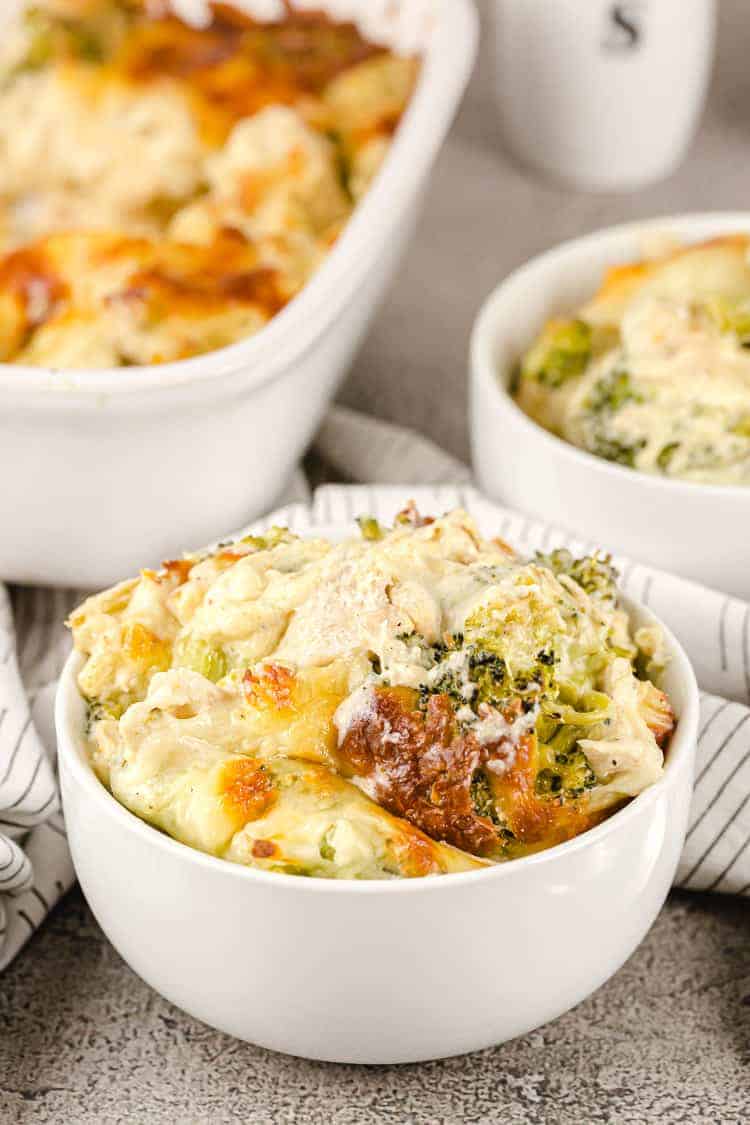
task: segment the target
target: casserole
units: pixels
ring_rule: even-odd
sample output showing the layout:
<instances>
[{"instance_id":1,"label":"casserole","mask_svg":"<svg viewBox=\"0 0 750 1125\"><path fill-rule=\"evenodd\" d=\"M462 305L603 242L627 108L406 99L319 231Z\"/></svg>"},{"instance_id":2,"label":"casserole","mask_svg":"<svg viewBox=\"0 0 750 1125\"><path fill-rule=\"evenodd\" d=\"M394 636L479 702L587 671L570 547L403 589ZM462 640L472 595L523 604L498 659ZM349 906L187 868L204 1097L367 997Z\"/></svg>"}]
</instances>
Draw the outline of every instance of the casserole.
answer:
<instances>
[{"instance_id":1,"label":"casserole","mask_svg":"<svg viewBox=\"0 0 750 1125\"><path fill-rule=\"evenodd\" d=\"M608 269L598 292L568 318L552 318L519 363L514 398L526 413L549 431L597 457L657 476L707 484L750 485L750 238L735 234L687 245L670 246L647 259Z\"/></svg>"},{"instance_id":2,"label":"casserole","mask_svg":"<svg viewBox=\"0 0 750 1125\"><path fill-rule=\"evenodd\" d=\"M657 685L665 661L659 632L633 629L618 603L616 575L607 558L557 551L526 560L501 540L483 538L470 515L458 507L437 518L420 515L413 503L397 514L392 527L361 516L361 534L341 541L298 537L283 528L221 544L216 551L183 556L87 599L69 616L75 649L87 658L77 684L88 706L86 734L92 763L101 781L126 808L179 841L232 862L288 873L339 878L387 878L429 875L513 860L575 837L595 825L659 779L675 720L670 701Z\"/></svg>"},{"instance_id":3,"label":"casserole","mask_svg":"<svg viewBox=\"0 0 750 1125\"><path fill-rule=\"evenodd\" d=\"M282 490L350 362L394 270L416 214L420 191L467 80L475 49L477 22L469 0L433 5L414 0L374 5L356 2L329 8L336 18L359 18L365 34L394 47L422 53L420 79L384 166L334 248L301 293L256 336L207 355L153 366L95 370L57 372L39 367L1 365L0 474L14 486L1 491L0 517L8 531L0 541L0 576L10 580L94 586L112 582L147 557L156 562L185 542L199 542L269 506Z\"/></svg>"},{"instance_id":4,"label":"casserole","mask_svg":"<svg viewBox=\"0 0 750 1125\"><path fill-rule=\"evenodd\" d=\"M172 1001L224 1031L277 1050L332 1061L390 1063L441 1057L483 1047L523 1033L563 1012L599 986L635 948L656 916L671 883L682 846L691 790L698 707L697 689L690 666L674 638L664 630L669 663L663 681L679 719L662 777L609 819L569 842L505 864L433 878L375 881L298 878L228 863L175 842L129 813L104 789L90 765L84 733L86 707L75 683L82 666L80 654L69 658L60 684L56 714L63 799L72 854L80 882L101 926L134 970ZM656 625L652 614L626 601L626 607L638 626ZM312 533L339 538L341 528L315 528Z\"/></svg>"},{"instance_id":5,"label":"casserole","mask_svg":"<svg viewBox=\"0 0 750 1125\"><path fill-rule=\"evenodd\" d=\"M471 343L471 427L474 464L480 485L489 494L542 519L597 542L605 540L608 548L745 598L750 592L750 553L744 529L750 511L750 494L744 485L701 483L655 472L646 474L591 454L556 437L523 412L510 392L515 366L549 318L568 316L594 293L606 269L638 260L643 255L644 239L666 236L687 244L750 231L750 217L743 213L669 217L605 230L564 245L537 258L509 277L488 299L476 320Z\"/></svg>"},{"instance_id":6,"label":"casserole","mask_svg":"<svg viewBox=\"0 0 750 1125\"><path fill-rule=\"evenodd\" d=\"M352 23L281 5L280 18L258 21L226 4L199 3L199 26L138 0L38 0L10 28L0 51L0 356L5 362L68 369L145 365L181 360L225 347L260 330L300 290L326 256L382 165L418 78L420 56L375 45Z\"/></svg>"}]
</instances>

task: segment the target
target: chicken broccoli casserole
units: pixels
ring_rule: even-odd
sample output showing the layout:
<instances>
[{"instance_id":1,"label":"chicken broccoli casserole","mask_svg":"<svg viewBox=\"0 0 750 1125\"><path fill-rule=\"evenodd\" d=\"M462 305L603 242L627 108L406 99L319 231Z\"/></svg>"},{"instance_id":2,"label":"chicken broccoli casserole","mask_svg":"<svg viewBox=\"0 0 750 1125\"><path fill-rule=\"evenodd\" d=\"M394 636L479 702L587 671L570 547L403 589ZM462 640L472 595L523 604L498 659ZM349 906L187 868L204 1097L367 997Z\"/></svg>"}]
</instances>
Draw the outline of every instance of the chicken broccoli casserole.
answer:
<instances>
[{"instance_id":1,"label":"chicken broccoli casserole","mask_svg":"<svg viewBox=\"0 0 750 1125\"><path fill-rule=\"evenodd\" d=\"M208 26L193 26L176 17L165 0L45 0L28 7L4 34L0 50L0 361L63 368L106 367L174 361L223 347L257 331L301 289L329 250L380 167L412 92L419 62L366 41L354 25L288 6L283 19L261 24L227 4L210 5Z\"/></svg>"},{"instance_id":2,"label":"chicken broccoli casserole","mask_svg":"<svg viewBox=\"0 0 750 1125\"><path fill-rule=\"evenodd\" d=\"M600 291L568 319L552 319L520 363L515 395L522 409L544 427L574 445L604 459L662 477L722 485L750 485L750 239L742 234L678 249L657 258L608 270Z\"/></svg>"},{"instance_id":3,"label":"chicken broccoli casserole","mask_svg":"<svg viewBox=\"0 0 750 1125\"><path fill-rule=\"evenodd\" d=\"M574 558L562 550L526 562L500 540L484 540L465 512L457 510L437 520L423 519L410 507L388 529L364 518L361 537L340 543L297 537L281 529L221 546L215 553L184 557L87 600L70 618L75 647L82 659L77 684L87 703L86 740L94 770L116 799L139 817L189 846L236 863L297 875L368 879L421 876L469 870L520 857L566 840L595 825L660 778L674 716L668 699L655 683L665 662L661 632L649 626L634 630L618 600L614 573L606 557Z\"/></svg>"}]
</instances>

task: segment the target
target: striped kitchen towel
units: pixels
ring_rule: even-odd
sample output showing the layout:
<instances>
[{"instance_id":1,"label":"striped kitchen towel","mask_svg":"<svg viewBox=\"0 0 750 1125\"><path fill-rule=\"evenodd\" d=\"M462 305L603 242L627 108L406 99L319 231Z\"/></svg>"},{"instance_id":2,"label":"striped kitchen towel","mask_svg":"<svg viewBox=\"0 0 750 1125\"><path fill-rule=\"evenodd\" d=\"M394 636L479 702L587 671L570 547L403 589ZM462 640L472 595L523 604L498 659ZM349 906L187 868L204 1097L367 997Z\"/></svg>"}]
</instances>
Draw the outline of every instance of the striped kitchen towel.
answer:
<instances>
[{"instance_id":1,"label":"striped kitchen towel","mask_svg":"<svg viewBox=\"0 0 750 1125\"><path fill-rule=\"evenodd\" d=\"M0 970L9 962L73 879L56 789L51 713L54 685L70 644L62 621L84 593L68 590L14 589L12 601L0 585ZM626 559L615 558L625 593L646 604L670 626L692 659L703 694L695 792L686 844L675 883L685 889L750 895L750 604ZM378 482L370 485L325 485L317 489L311 501L297 499L252 525L252 531L279 522L302 534L315 524L351 522L356 515L368 512L387 523L410 498L426 513L438 513L460 504L474 516L485 533L499 535L527 553L565 545L579 553L596 546L491 503L471 487L468 468L419 435L337 407L328 415L315 449L336 476Z\"/></svg>"},{"instance_id":2,"label":"striped kitchen towel","mask_svg":"<svg viewBox=\"0 0 750 1125\"><path fill-rule=\"evenodd\" d=\"M55 749L51 729L51 717L54 682L64 661L67 643L61 624L77 597L70 591L18 591L12 607L9 592L0 584L0 970L4 967L62 894L72 884L73 872L64 832L55 773ZM22 666L28 674L22 678Z\"/></svg>"}]
</instances>

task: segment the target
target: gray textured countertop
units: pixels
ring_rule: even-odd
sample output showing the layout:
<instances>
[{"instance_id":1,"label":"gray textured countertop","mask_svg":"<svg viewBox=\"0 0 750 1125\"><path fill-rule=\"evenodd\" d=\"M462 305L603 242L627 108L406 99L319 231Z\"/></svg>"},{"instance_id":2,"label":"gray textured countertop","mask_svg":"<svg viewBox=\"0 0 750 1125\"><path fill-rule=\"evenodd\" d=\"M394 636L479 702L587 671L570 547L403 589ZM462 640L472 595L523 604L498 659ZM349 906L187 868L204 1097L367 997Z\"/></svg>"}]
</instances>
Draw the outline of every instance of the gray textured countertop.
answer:
<instances>
[{"instance_id":1,"label":"gray textured countertop","mask_svg":"<svg viewBox=\"0 0 750 1125\"><path fill-rule=\"evenodd\" d=\"M302 1061L255 1048L215 1032L176 1010L131 973L101 934L77 890L72 892L0 982L0 1121L104 1125L121 1122L179 1125L241 1121L250 1125L429 1125L467 1123L590 1125L601 1121L622 1124L746 1122L750 1090L750 920L746 902L675 894L641 948L609 983L577 1009L539 1031L494 1049L446 1061L402 1067L348 1067Z\"/></svg>"},{"instance_id":2,"label":"gray textured countertop","mask_svg":"<svg viewBox=\"0 0 750 1125\"><path fill-rule=\"evenodd\" d=\"M745 901L674 894L641 948L618 974L589 1000L548 1027L493 1050L443 1062L400 1068L346 1068L294 1060L236 1042L183 1015L137 979L105 940L77 890L72 891L0 981L0 1122L141 1123L245 1122L343 1125L382 1122L620 1123L745 1121L750 1103L750 908ZM350 404L421 428L465 458L465 354L472 317L485 292L507 271L553 242L614 222L684 209L747 208L750 194L750 73L747 63L750 12L743 0L722 0L717 71L704 123L686 164L669 181L633 196L590 196L557 190L528 177L508 162L499 147L486 58L482 61L451 139L439 162L414 245L342 396Z\"/></svg>"}]
</instances>

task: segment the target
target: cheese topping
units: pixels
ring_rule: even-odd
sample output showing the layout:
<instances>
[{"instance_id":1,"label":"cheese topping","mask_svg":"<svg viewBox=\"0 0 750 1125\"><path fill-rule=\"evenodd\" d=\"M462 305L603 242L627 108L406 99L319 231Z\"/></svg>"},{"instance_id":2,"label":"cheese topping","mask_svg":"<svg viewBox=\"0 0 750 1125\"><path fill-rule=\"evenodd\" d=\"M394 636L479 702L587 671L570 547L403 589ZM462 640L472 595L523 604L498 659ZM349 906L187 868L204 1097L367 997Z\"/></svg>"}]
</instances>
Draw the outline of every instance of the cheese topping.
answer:
<instances>
[{"instance_id":1,"label":"cheese topping","mask_svg":"<svg viewBox=\"0 0 750 1125\"><path fill-rule=\"evenodd\" d=\"M410 97L418 71L417 58L396 55L362 38L355 25L284 6L268 11L269 23L257 22L226 4L170 7L138 0L46 0L29 5L0 43L0 361L60 368L107 367L175 361L226 346L257 331L300 291L326 255L378 171Z\"/></svg>"},{"instance_id":2,"label":"cheese topping","mask_svg":"<svg viewBox=\"0 0 750 1125\"><path fill-rule=\"evenodd\" d=\"M482 539L466 513L457 510L438 520L422 520L409 508L389 531L367 520L368 538L334 544L322 539L301 540L280 529L226 546L206 557L186 557L87 600L71 619L76 648L85 656L78 683L89 704L89 745L94 768L118 800L138 815L191 846L234 860L276 870L336 877L390 877L461 870L526 854L582 832L659 778L673 718L669 702L654 684L636 676L636 659L657 675L664 658L660 638L652 627L631 638L627 615L618 607L613 571L603 558L574 559L561 551L528 563L497 542Z\"/></svg>"},{"instance_id":3,"label":"cheese topping","mask_svg":"<svg viewBox=\"0 0 750 1125\"><path fill-rule=\"evenodd\" d=\"M599 293L568 321L551 321L522 363L518 391L519 404L542 425L577 446L606 459L653 474L713 484L750 485L750 267L747 237L735 236L671 252L655 260L610 270Z\"/></svg>"}]
</instances>

